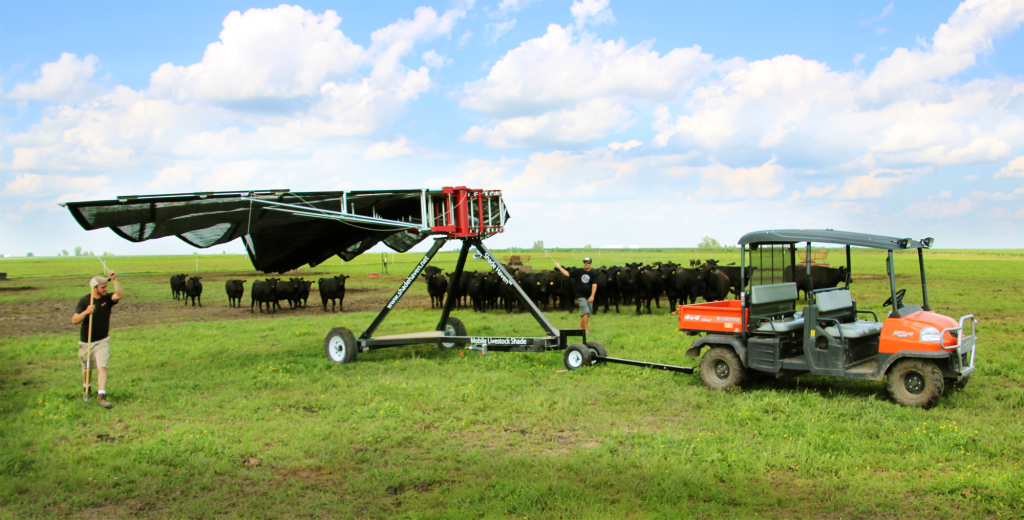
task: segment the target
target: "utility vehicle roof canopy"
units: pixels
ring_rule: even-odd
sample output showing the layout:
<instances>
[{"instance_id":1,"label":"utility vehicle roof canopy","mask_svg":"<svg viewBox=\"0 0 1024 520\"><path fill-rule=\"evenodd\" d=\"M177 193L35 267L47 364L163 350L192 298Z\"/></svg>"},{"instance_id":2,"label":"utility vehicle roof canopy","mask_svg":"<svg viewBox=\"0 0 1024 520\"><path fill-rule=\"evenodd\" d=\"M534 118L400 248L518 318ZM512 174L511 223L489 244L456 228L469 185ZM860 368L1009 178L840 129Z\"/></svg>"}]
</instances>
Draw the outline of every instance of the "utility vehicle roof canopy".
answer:
<instances>
[{"instance_id":1,"label":"utility vehicle roof canopy","mask_svg":"<svg viewBox=\"0 0 1024 520\"><path fill-rule=\"evenodd\" d=\"M284 272L307 264L315 266L336 255L348 261L382 241L394 251L406 252L431 234L486 237L500 232L509 217L499 191L472 190L460 187L438 190L341 191L325 192L292 192L288 189L184 194L120 196L115 200L66 203L67 208L86 231L107 227L126 240L139 242L173 235L195 247L208 248L241 237L254 267L265 272ZM465 213L457 227L455 215Z\"/></svg>"},{"instance_id":2,"label":"utility vehicle roof canopy","mask_svg":"<svg viewBox=\"0 0 1024 520\"><path fill-rule=\"evenodd\" d=\"M843 231L806 229L784 229L759 231L748 233L742 236L739 241L739 245L758 244L787 244L801 242L836 244L891 250L930 248L933 242L932 238L917 240Z\"/></svg>"}]
</instances>

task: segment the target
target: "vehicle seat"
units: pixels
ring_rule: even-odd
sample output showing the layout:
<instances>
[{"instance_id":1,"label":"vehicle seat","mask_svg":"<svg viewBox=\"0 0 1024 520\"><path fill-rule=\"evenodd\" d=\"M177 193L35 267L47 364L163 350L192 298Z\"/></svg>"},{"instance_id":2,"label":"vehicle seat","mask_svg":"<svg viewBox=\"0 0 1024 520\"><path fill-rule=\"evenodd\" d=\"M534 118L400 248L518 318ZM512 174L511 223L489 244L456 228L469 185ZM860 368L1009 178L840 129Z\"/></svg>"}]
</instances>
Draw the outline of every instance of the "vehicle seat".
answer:
<instances>
[{"instance_id":1,"label":"vehicle seat","mask_svg":"<svg viewBox=\"0 0 1024 520\"><path fill-rule=\"evenodd\" d=\"M819 318L832 318L840 321L839 326L833 325L824 328L824 331L835 338L839 338L841 329L843 338L858 338L880 334L883 323L856 319L852 300L849 289L818 293L815 297Z\"/></svg>"},{"instance_id":2,"label":"vehicle seat","mask_svg":"<svg viewBox=\"0 0 1024 520\"><path fill-rule=\"evenodd\" d=\"M754 286L751 288L750 301L750 313L755 332L768 333L792 332L803 329L804 321L801 313L794 313L797 294L796 283L784 283Z\"/></svg>"}]
</instances>

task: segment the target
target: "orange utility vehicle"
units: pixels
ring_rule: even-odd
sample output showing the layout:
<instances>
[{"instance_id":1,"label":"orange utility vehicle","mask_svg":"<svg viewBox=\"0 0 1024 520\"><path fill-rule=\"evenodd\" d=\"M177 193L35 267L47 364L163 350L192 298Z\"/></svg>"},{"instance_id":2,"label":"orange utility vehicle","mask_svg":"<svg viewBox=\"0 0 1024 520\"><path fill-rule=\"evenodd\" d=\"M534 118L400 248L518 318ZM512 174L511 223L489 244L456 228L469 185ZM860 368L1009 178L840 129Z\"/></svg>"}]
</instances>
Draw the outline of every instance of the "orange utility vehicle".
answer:
<instances>
[{"instance_id":1,"label":"orange utility vehicle","mask_svg":"<svg viewBox=\"0 0 1024 520\"><path fill-rule=\"evenodd\" d=\"M709 388L724 389L741 383L748 370L773 374L809 374L880 381L887 377L887 389L894 400L904 406L930 407L936 404L947 386L963 388L975 368L976 333L974 315L965 315L957 320L931 311L922 252L932 246L933 239L916 240L830 230L773 230L748 233L741 238L741 278L741 287L751 286L741 299L679 306L679 331L704 335L693 342L686 352L687 357L697 357L706 349L699 366L700 377ZM850 291L851 246L887 250L886 266L890 296L882 305L892 309L881 322L873 311L859 311ZM797 243L806 243L806 258L811 258L812 244L845 245L847 270L844 286L815 288L811 265L796 263ZM897 289L893 251L917 249L921 283L921 306L904 303L905 288ZM808 302L802 311L797 312L797 280L810 285Z\"/></svg>"},{"instance_id":2,"label":"orange utility vehicle","mask_svg":"<svg viewBox=\"0 0 1024 520\"><path fill-rule=\"evenodd\" d=\"M721 390L741 384L749 370L778 376L806 374L880 381L888 377L888 390L895 401L905 406L930 407L937 403L947 387L964 388L975 368L976 322L973 315L962 316L957 320L931 311L922 251L931 247L933 238L917 240L830 230L772 230L749 233L741 238L740 288L751 287L739 299L678 306L679 331L699 336L686 351L686 357L695 358L706 348L699 365L700 378L709 388ZM850 293L851 246L887 250L886 268L891 296L882 305L892 309L882 322L873 311L860 311ZM815 279L820 279L811 262L797 263L797 243L805 243L804 259L813 259L812 244L843 245L847 250L844 286L814 287ZM905 288L897 289L893 252L917 249L922 287L922 305L904 304ZM571 370L601 362L633 365L692 374L695 368L612 358L580 345L570 345L565 352L565 366ZM809 294L805 307L797 312L798 285ZM871 320L860 319L870 314Z\"/></svg>"}]
</instances>

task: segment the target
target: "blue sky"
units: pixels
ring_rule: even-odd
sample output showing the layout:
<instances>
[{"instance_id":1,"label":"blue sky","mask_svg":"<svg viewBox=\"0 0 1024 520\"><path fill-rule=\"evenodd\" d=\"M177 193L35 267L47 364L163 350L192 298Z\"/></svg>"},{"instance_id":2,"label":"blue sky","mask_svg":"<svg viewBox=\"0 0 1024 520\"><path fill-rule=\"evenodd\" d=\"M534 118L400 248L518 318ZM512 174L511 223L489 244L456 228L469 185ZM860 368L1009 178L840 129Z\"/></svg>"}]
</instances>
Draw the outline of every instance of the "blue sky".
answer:
<instances>
[{"instance_id":1,"label":"blue sky","mask_svg":"<svg viewBox=\"0 0 1024 520\"><path fill-rule=\"evenodd\" d=\"M513 218L506 233L490 240L492 247L526 246L539 239L558 247L621 245L690 247L707 234L729 244L746 232L764 228L821 227L937 239L936 247L1024 247L1024 35L1024 4L1007 0L956 2L655 2L494 0L471 2L309 2L296 5L249 2L0 2L0 253L50 255L76 246L119 254L186 253L192 249L173 238L133 245L106 231L86 233L56 203L133 194L283 187L298 190L413 188L454 184L503 189Z\"/></svg>"}]
</instances>

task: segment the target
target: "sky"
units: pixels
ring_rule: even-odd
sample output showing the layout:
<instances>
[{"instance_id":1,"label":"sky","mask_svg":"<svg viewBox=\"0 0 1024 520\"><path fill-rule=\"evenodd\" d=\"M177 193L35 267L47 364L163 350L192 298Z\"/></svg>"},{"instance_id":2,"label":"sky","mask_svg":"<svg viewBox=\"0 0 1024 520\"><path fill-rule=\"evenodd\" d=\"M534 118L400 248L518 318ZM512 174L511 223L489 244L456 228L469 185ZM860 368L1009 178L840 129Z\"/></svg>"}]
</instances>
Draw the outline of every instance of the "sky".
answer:
<instances>
[{"instance_id":1,"label":"sky","mask_svg":"<svg viewBox=\"0 0 1024 520\"><path fill-rule=\"evenodd\" d=\"M260 3L233 1L177 2L0 2L0 254L50 256L74 248L119 254L190 254L194 248L172 237L133 245L107 230L84 232L59 202L111 199L119 195L286 188L296 191L435 188L452 185L502 190L511 216L506 232L488 240L491 248L529 247L539 239L548 247L694 247L706 235L732 245L746 232L776 228L828 228L913 238L934 237L936 248L1022 248L1024 239L1024 2L1018 0L824 2L535 0ZM244 252L239 240L209 252Z\"/></svg>"}]
</instances>

